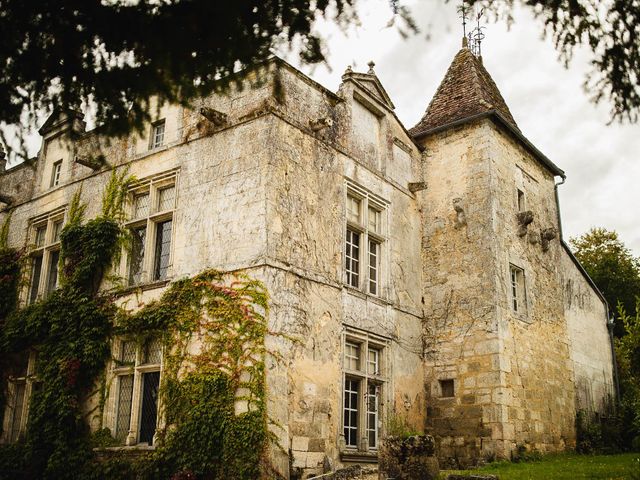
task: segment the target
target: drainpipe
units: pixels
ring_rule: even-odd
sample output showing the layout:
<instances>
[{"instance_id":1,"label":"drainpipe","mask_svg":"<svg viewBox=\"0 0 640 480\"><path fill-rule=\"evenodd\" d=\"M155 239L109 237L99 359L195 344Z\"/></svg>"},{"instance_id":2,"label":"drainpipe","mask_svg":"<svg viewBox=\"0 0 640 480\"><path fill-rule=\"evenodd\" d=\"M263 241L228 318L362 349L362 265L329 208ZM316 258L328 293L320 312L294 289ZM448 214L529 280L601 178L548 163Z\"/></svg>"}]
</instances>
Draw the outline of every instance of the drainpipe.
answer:
<instances>
[{"instance_id":1,"label":"drainpipe","mask_svg":"<svg viewBox=\"0 0 640 480\"><path fill-rule=\"evenodd\" d=\"M566 175L561 175L562 181L558 183L554 184L554 193L556 206L557 218L559 233L559 237L561 241L563 240L562 229L562 225L560 213L560 208L558 190L559 186L565 183L566 179Z\"/></svg>"},{"instance_id":2,"label":"drainpipe","mask_svg":"<svg viewBox=\"0 0 640 480\"><path fill-rule=\"evenodd\" d=\"M620 390L617 361L615 352L614 333L614 318L610 316L609 307L606 303L606 307L607 325L609 334L611 354L612 356L613 372L613 376L615 392L615 396L614 407L616 410L620 400Z\"/></svg>"}]
</instances>

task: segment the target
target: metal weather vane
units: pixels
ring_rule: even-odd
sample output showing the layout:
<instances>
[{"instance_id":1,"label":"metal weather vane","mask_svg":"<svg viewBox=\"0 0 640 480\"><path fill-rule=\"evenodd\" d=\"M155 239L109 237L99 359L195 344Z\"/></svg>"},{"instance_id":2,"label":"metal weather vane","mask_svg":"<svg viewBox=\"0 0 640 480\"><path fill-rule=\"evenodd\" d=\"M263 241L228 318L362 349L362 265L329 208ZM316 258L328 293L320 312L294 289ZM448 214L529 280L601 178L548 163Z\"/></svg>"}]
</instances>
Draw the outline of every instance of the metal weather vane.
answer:
<instances>
[{"instance_id":1,"label":"metal weather vane","mask_svg":"<svg viewBox=\"0 0 640 480\"><path fill-rule=\"evenodd\" d=\"M476 14L476 20L477 24L473 31L469 33L470 37L470 46L472 53L477 57L482 57L481 44L485 37L483 30L487 27L481 26L480 21L484 14L484 8L480 8L480 10Z\"/></svg>"},{"instance_id":2,"label":"metal weather vane","mask_svg":"<svg viewBox=\"0 0 640 480\"><path fill-rule=\"evenodd\" d=\"M485 37L484 29L487 28L479 23L484 14L484 8L478 9L474 7L474 14L477 26L467 33L467 25L471 8L465 0L457 7L457 11L462 21L463 31L463 46L467 46L476 57L482 57L481 44Z\"/></svg>"}]
</instances>

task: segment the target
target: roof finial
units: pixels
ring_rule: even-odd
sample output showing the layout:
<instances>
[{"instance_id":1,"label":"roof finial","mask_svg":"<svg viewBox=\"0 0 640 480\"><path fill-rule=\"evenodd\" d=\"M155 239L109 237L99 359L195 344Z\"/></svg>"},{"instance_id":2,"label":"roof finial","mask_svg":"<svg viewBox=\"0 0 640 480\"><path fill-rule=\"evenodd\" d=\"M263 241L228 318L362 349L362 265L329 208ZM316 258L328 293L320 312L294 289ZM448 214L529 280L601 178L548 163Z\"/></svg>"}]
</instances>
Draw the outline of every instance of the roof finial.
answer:
<instances>
[{"instance_id":1,"label":"roof finial","mask_svg":"<svg viewBox=\"0 0 640 480\"><path fill-rule=\"evenodd\" d=\"M467 35L466 31L467 17L469 10L469 6L465 4L465 0L462 0L460 5L456 9L461 19L462 19L463 33L462 47L464 48L467 47Z\"/></svg>"},{"instance_id":2,"label":"roof finial","mask_svg":"<svg viewBox=\"0 0 640 480\"><path fill-rule=\"evenodd\" d=\"M368 64L369 67L368 74L375 74L374 69L375 63L373 61L369 61Z\"/></svg>"}]
</instances>

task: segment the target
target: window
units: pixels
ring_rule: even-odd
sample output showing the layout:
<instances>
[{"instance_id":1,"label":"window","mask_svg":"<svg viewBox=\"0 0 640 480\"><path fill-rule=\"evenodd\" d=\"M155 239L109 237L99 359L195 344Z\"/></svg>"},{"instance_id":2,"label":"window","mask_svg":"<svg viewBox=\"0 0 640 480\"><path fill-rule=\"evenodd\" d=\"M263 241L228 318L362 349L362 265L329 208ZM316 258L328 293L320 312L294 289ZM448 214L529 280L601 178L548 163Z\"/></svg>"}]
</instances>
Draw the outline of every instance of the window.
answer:
<instances>
[{"instance_id":1,"label":"window","mask_svg":"<svg viewBox=\"0 0 640 480\"><path fill-rule=\"evenodd\" d=\"M150 147L150 149L158 148L164 144L165 130L165 120L163 119L152 125Z\"/></svg>"},{"instance_id":2,"label":"window","mask_svg":"<svg viewBox=\"0 0 640 480\"><path fill-rule=\"evenodd\" d=\"M59 283L60 237L64 222L64 209L47 214L33 220L30 230L32 250L30 254L30 280L27 298L27 303L32 303L42 296L46 296L56 289Z\"/></svg>"},{"instance_id":3,"label":"window","mask_svg":"<svg viewBox=\"0 0 640 480\"><path fill-rule=\"evenodd\" d=\"M385 230L384 223L386 208L386 204L366 191L350 183L347 189L346 212L345 267L345 282L348 286L363 290L367 293L374 295L381 295L381 265L382 247L385 240L384 234Z\"/></svg>"},{"instance_id":4,"label":"window","mask_svg":"<svg viewBox=\"0 0 640 480\"><path fill-rule=\"evenodd\" d=\"M518 212L522 212L526 210L525 197L525 195L523 191L519 189L517 189L517 204Z\"/></svg>"},{"instance_id":5,"label":"window","mask_svg":"<svg viewBox=\"0 0 640 480\"><path fill-rule=\"evenodd\" d=\"M35 372L36 356L35 352L26 352L16 355L11 355L8 363L11 367L8 372L8 379L6 391L6 401L5 406L2 439L3 443L11 443L19 441L25 432L29 406L29 399L32 392L37 386Z\"/></svg>"},{"instance_id":6,"label":"window","mask_svg":"<svg viewBox=\"0 0 640 480\"><path fill-rule=\"evenodd\" d=\"M454 384L454 379L444 379L439 381L440 389L440 393L441 397L445 398L454 397L455 393Z\"/></svg>"},{"instance_id":7,"label":"window","mask_svg":"<svg viewBox=\"0 0 640 480\"><path fill-rule=\"evenodd\" d=\"M343 368L344 372L343 407L343 428L344 444L347 449L365 451L378 449L382 421L381 415L382 393L386 378L384 374L382 358L384 350L387 344L386 340L369 333L348 329L344 343L344 359Z\"/></svg>"},{"instance_id":8,"label":"window","mask_svg":"<svg viewBox=\"0 0 640 480\"><path fill-rule=\"evenodd\" d=\"M526 313L526 296L525 283L524 270L514 265L510 265L510 284L512 308L515 313Z\"/></svg>"},{"instance_id":9,"label":"window","mask_svg":"<svg viewBox=\"0 0 640 480\"><path fill-rule=\"evenodd\" d=\"M114 364L113 373L115 377L115 405L113 419L113 430L115 439L124 445L146 444L153 445L154 437L157 428L158 408L158 393L160 382L160 372L162 360L162 347L160 339L148 339L141 347L131 340L119 340L117 347L117 360Z\"/></svg>"},{"instance_id":10,"label":"window","mask_svg":"<svg viewBox=\"0 0 640 480\"><path fill-rule=\"evenodd\" d=\"M50 184L50 187L54 187L59 185L60 181L61 170L62 164L62 160L58 160L60 161L57 161L53 164L52 173Z\"/></svg>"},{"instance_id":11,"label":"window","mask_svg":"<svg viewBox=\"0 0 640 480\"><path fill-rule=\"evenodd\" d=\"M161 281L168 278L171 261L171 247L173 224L173 211L175 207L175 187L176 175L174 173L142 182L131 193L131 220L127 223L130 233L130 245L126 266L128 285L135 285L148 282Z\"/></svg>"}]
</instances>

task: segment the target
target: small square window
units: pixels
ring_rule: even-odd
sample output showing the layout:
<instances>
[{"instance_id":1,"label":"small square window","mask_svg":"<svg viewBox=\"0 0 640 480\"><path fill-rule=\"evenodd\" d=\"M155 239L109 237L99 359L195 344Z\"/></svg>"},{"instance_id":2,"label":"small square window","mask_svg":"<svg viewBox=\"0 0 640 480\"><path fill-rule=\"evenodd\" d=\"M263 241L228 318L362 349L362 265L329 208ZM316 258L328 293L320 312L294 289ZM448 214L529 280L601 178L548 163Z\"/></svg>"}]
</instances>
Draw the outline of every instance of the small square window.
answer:
<instances>
[{"instance_id":1,"label":"small square window","mask_svg":"<svg viewBox=\"0 0 640 480\"><path fill-rule=\"evenodd\" d=\"M445 398L454 397L455 392L454 385L454 379L444 379L439 381L441 397Z\"/></svg>"},{"instance_id":2,"label":"small square window","mask_svg":"<svg viewBox=\"0 0 640 480\"><path fill-rule=\"evenodd\" d=\"M165 120L163 119L153 124L152 129L150 148L152 149L160 147L164 144L165 128Z\"/></svg>"}]
</instances>

